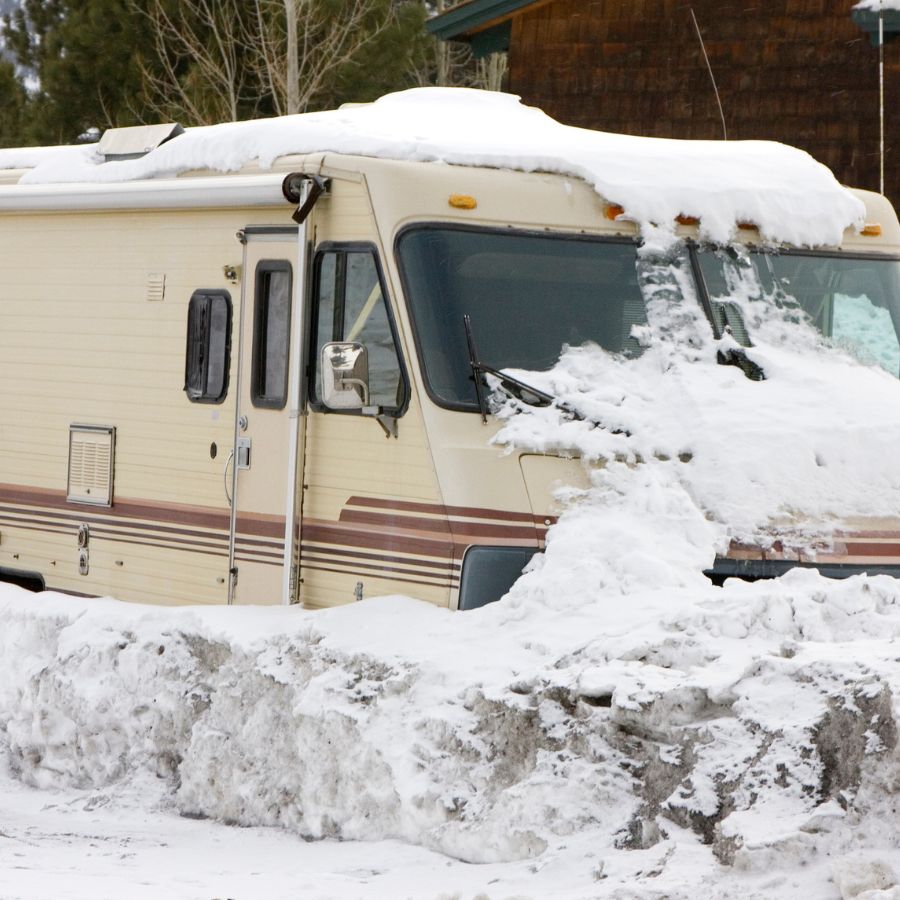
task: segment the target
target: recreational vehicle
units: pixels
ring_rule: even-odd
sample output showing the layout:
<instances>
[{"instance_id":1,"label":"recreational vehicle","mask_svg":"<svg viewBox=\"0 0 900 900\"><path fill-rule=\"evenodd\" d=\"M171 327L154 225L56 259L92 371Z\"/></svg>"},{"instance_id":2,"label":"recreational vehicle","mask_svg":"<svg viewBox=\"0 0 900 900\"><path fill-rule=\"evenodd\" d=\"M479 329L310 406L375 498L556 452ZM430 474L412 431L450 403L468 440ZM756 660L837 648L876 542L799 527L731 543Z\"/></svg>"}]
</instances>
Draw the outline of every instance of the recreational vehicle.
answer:
<instances>
[{"instance_id":1,"label":"recreational vehicle","mask_svg":"<svg viewBox=\"0 0 900 900\"><path fill-rule=\"evenodd\" d=\"M471 609L502 596L543 542L555 515L553 485L582 477L576 461L534 453L502 453L488 441L498 427L487 402L486 374L508 368L539 370L553 366L563 345L592 341L614 353L639 352L633 327L645 321L644 302L635 272L636 225L582 180L559 175L325 151L281 154L265 167L251 161L232 171L198 168L170 176L111 181L72 179L29 184L29 164L0 172L0 578L28 587L157 603L297 603L316 609L397 592L450 608ZM891 206L878 195L858 191L876 228L846 231L843 244L826 253L782 252L775 267L811 289L834 277L878 280L884 266L896 277L900 231ZM713 331L741 331L727 304L713 303L715 273L690 240L698 224L686 219L676 227L691 249L697 290ZM107 131L98 151L125 162L165 136L172 147L186 138L166 129ZM718 574L773 575L790 561L737 546L715 563ZM817 562L845 573L897 561L850 543ZM833 325L828 289L818 287L816 316L825 334ZM528 386L509 377L506 389L528 395ZM880 303L898 322L895 294Z\"/></svg>"}]
</instances>

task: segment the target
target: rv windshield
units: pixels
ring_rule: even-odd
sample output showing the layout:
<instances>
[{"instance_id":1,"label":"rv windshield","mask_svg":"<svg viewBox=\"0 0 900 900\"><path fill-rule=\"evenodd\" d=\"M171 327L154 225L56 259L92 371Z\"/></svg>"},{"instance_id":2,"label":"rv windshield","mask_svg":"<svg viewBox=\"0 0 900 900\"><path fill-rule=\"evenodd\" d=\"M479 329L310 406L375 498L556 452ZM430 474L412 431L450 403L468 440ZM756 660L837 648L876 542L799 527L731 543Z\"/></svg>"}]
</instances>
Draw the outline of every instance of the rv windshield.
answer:
<instances>
[{"instance_id":1,"label":"rv windshield","mask_svg":"<svg viewBox=\"0 0 900 900\"><path fill-rule=\"evenodd\" d=\"M636 275L636 248L633 242L525 232L481 230L448 226L424 226L405 231L398 240L398 255L429 392L440 404L455 408L478 408L463 318L468 313L482 363L497 369L549 370L558 360L563 347L593 342L612 352L635 356L641 351L631 327L646 323L645 307Z\"/></svg>"},{"instance_id":2,"label":"rv windshield","mask_svg":"<svg viewBox=\"0 0 900 900\"><path fill-rule=\"evenodd\" d=\"M826 337L864 363L878 365L897 377L900 373L900 260L885 257L834 255L807 252L753 253L740 264L723 251L703 251L699 255L703 275L714 311L729 306L729 299L737 292L747 291L780 297L787 303L796 303L808 316L812 324ZM741 269L749 266L749 277L741 277Z\"/></svg>"}]
</instances>

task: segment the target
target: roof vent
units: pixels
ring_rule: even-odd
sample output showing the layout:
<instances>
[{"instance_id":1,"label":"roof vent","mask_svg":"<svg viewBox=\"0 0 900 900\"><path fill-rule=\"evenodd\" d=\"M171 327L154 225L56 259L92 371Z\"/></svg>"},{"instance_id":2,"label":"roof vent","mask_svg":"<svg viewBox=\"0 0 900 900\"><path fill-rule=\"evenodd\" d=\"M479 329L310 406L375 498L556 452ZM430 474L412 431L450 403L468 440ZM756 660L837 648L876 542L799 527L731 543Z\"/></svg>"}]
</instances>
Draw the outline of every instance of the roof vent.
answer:
<instances>
[{"instance_id":1,"label":"roof vent","mask_svg":"<svg viewBox=\"0 0 900 900\"><path fill-rule=\"evenodd\" d=\"M183 127L178 124L159 124L161 125L138 126L108 129L99 141L99 151L106 161L116 161L140 158L175 137L184 133Z\"/></svg>"}]
</instances>

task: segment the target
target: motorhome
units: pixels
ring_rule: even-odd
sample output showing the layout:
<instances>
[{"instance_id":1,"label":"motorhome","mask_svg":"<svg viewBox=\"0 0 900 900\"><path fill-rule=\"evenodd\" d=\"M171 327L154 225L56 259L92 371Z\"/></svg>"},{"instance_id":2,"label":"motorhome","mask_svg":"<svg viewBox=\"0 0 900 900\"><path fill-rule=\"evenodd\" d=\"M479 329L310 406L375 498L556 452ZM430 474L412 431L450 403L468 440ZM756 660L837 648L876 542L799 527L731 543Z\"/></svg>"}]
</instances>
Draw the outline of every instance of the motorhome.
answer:
<instances>
[{"instance_id":1,"label":"motorhome","mask_svg":"<svg viewBox=\"0 0 900 900\"><path fill-rule=\"evenodd\" d=\"M488 441L498 427L486 398L485 373L509 368L537 370L553 366L563 345L593 341L613 353L639 352L633 329L645 321L644 301L635 272L638 226L587 183L567 175L356 154L323 149L281 154L265 166L253 160L227 172L199 165L172 176L88 181L78 175L35 183L27 163L0 172L0 578L30 587L156 603L297 603L316 609L397 592L450 608L472 609L502 595L543 542L556 514L552 488L562 479L579 478L577 463L550 455L501 452ZM896 296L889 296L900 257L900 226L885 198L860 191L870 228L847 228L841 246L813 253L782 249L768 268L810 294L808 311L827 335L834 327L835 280L878 284L892 341ZM186 139L172 128L112 130L98 146L108 168ZM715 268L692 241L698 223L686 218L675 226L690 248L697 291L714 333L730 326L728 304L715 304ZM789 562L739 546L716 562L718 574L773 574ZM884 561L850 543L818 562L849 573ZM508 390L528 391L511 378Z\"/></svg>"}]
</instances>

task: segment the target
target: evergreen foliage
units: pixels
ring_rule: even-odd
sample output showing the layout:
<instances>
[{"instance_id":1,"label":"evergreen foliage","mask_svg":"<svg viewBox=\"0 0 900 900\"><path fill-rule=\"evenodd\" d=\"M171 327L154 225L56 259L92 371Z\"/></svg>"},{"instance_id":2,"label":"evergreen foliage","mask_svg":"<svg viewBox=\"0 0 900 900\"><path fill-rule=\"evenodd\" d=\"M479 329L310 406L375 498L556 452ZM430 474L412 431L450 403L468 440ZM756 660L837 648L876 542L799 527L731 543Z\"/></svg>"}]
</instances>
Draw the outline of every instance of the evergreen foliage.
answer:
<instances>
[{"instance_id":1,"label":"evergreen foliage","mask_svg":"<svg viewBox=\"0 0 900 900\"><path fill-rule=\"evenodd\" d=\"M26 144L72 143L90 126L102 128L135 123L139 115L141 84L137 59L141 45L140 21L128 0L26 0L5 20L4 35L8 50L14 58L20 72L37 82L37 89L29 93L22 107L19 136L11 143Z\"/></svg>"},{"instance_id":2,"label":"evergreen foliage","mask_svg":"<svg viewBox=\"0 0 900 900\"><path fill-rule=\"evenodd\" d=\"M291 0L19 0L2 20L6 60L0 57L0 146L71 143L91 129L175 120L186 126L284 113L297 96L286 96L286 12ZM294 0L301 19L298 45L299 110L333 108L345 102L365 102L391 91L431 83L471 83L476 74L469 63L448 75L448 66L437 61L448 55L425 30L425 19L436 11L432 0ZM342 22L346 23L354 16L350 38L328 57L327 45Z\"/></svg>"}]
</instances>

